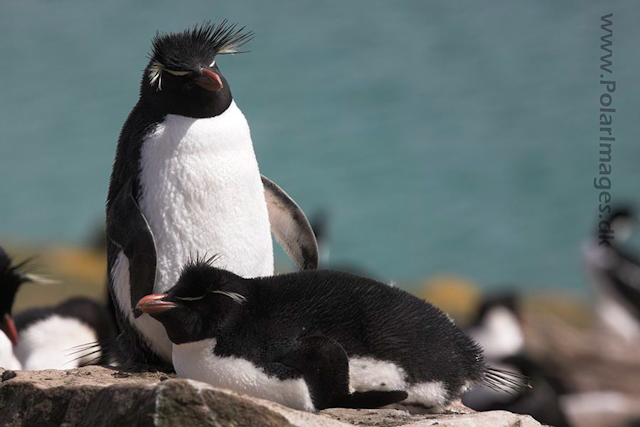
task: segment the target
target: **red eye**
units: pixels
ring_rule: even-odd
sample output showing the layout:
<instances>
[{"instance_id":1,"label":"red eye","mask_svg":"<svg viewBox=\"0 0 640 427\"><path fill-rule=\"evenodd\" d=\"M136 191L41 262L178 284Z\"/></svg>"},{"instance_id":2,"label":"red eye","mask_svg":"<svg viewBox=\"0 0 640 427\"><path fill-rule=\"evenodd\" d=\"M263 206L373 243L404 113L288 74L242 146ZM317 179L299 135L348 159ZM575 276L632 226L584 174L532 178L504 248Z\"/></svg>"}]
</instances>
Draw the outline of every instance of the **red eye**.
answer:
<instances>
[{"instance_id":1,"label":"red eye","mask_svg":"<svg viewBox=\"0 0 640 427\"><path fill-rule=\"evenodd\" d=\"M196 307L196 311L201 312L205 312L206 310L206 305L202 304L198 304Z\"/></svg>"}]
</instances>

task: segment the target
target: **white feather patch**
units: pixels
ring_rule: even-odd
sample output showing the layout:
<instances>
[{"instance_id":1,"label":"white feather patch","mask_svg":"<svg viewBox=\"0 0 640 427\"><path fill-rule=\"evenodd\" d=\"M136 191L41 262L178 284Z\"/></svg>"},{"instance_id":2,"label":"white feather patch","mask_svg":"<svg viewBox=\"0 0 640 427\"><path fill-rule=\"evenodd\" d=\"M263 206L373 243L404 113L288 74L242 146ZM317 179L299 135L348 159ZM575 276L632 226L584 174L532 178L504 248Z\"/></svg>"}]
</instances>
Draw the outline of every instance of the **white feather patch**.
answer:
<instances>
[{"instance_id":1,"label":"white feather patch","mask_svg":"<svg viewBox=\"0 0 640 427\"><path fill-rule=\"evenodd\" d=\"M21 370L21 364L15 356L13 347L12 343L8 337L2 332L0 332L0 367L9 370Z\"/></svg>"},{"instance_id":2,"label":"white feather patch","mask_svg":"<svg viewBox=\"0 0 640 427\"><path fill-rule=\"evenodd\" d=\"M524 346L524 336L518 319L512 311L505 307L496 307L489 311L481 324L477 327L470 330L469 335L482 346L486 358L490 360L494 360L513 355L521 351Z\"/></svg>"},{"instance_id":3,"label":"white feather patch","mask_svg":"<svg viewBox=\"0 0 640 427\"><path fill-rule=\"evenodd\" d=\"M72 354L75 347L87 344L97 340L97 336L94 330L84 323L76 319L53 315L30 325L25 329L20 331L20 336L18 344L15 348L15 353L24 370L63 369L69 369L77 367L95 358L100 356L100 352L89 355L77 354ZM73 360L79 357L79 360Z\"/></svg>"},{"instance_id":4,"label":"white feather patch","mask_svg":"<svg viewBox=\"0 0 640 427\"><path fill-rule=\"evenodd\" d=\"M435 381L433 382L428 382L418 383L408 388L407 391L409 395L407 399L399 404L411 405L415 404L436 410L440 409L448 402L448 394L442 382Z\"/></svg>"},{"instance_id":5,"label":"white feather patch","mask_svg":"<svg viewBox=\"0 0 640 427\"><path fill-rule=\"evenodd\" d=\"M154 292L164 292L175 284L184 265L194 256L220 254L215 266L232 271L244 277L266 276L273 274L273 250L264 192L252 144L248 125L241 111L233 102L224 113L216 117L205 119L195 119L171 115L145 141L141 154L141 190L140 207L154 233L158 254L158 272Z\"/></svg>"},{"instance_id":6,"label":"white feather patch","mask_svg":"<svg viewBox=\"0 0 640 427\"><path fill-rule=\"evenodd\" d=\"M381 390L385 391L396 390L405 390L408 394L408 398L396 405L390 405L394 407L401 407L407 410L406 406L416 406L438 410L448 402L448 393L442 382L425 382L409 384L406 378L406 374L403 368L392 362L366 357L358 357L349 359L350 381L350 387L355 391Z\"/></svg>"},{"instance_id":7,"label":"white feather patch","mask_svg":"<svg viewBox=\"0 0 640 427\"><path fill-rule=\"evenodd\" d=\"M371 358L361 357L363 358L351 358L349 361L350 384L351 388L357 391L376 390L403 390L407 387L405 380L406 376L405 371L397 365L391 362L378 360Z\"/></svg>"},{"instance_id":8,"label":"white feather patch","mask_svg":"<svg viewBox=\"0 0 640 427\"><path fill-rule=\"evenodd\" d=\"M630 342L637 342L640 338L640 324L638 321L624 304L616 299L615 297L609 296L603 293L603 295L596 303L596 313L605 326Z\"/></svg>"},{"instance_id":9,"label":"white feather patch","mask_svg":"<svg viewBox=\"0 0 640 427\"><path fill-rule=\"evenodd\" d=\"M306 382L302 379L281 380L267 375L264 371L247 360L234 357L218 357L212 353L217 343L214 338L200 341L173 346L173 364L177 374L183 377L208 383L215 387L225 388L259 398L270 400L295 409L307 411L315 411Z\"/></svg>"}]
</instances>

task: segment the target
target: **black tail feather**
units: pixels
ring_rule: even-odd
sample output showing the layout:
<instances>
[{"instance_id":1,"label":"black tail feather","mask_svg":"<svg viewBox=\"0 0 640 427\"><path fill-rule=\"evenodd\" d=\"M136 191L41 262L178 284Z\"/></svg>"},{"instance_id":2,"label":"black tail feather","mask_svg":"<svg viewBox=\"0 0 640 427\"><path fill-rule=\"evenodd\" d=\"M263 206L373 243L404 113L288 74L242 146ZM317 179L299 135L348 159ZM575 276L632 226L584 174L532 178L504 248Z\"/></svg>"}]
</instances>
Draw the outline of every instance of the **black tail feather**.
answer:
<instances>
[{"instance_id":1,"label":"black tail feather","mask_svg":"<svg viewBox=\"0 0 640 427\"><path fill-rule=\"evenodd\" d=\"M531 388L528 377L520 374L505 370L494 368L488 368L485 370L483 378L479 382L494 391L502 391L515 396L527 388Z\"/></svg>"},{"instance_id":2,"label":"black tail feather","mask_svg":"<svg viewBox=\"0 0 640 427\"><path fill-rule=\"evenodd\" d=\"M106 365L117 361L118 348L117 337L113 337L87 343L69 348L67 355L71 358L68 362L75 362L92 355L99 354L98 356L91 359L90 361L82 363L82 366L98 364Z\"/></svg>"}]
</instances>

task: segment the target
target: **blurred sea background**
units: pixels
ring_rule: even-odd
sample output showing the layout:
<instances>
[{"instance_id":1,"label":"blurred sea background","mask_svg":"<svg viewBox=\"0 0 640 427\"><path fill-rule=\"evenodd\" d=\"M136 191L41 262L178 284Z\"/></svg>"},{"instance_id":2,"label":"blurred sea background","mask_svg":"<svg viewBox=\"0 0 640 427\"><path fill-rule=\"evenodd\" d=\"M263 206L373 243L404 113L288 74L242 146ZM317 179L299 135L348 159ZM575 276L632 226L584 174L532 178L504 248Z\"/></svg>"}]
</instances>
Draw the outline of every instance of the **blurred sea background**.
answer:
<instances>
[{"instance_id":1,"label":"blurred sea background","mask_svg":"<svg viewBox=\"0 0 640 427\"><path fill-rule=\"evenodd\" d=\"M238 22L256 33L247 54L221 57L218 61L238 104L248 118L261 171L283 187L311 217L321 211L329 215L330 262L354 265L409 289L429 277L451 275L471 280L488 289L508 284L525 290L556 289L585 294L588 288L581 267L579 245L596 225L598 199L592 182L598 171L601 14L614 13L613 78L618 82L614 97L613 202L639 201L640 161L640 54L640 9L635 2L520 2L332 1L232 2L206 1L102 2L25 0L0 4L0 240L10 248L59 246L76 247L88 244L104 222L104 205L118 134L137 97L142 73L155 31L178 31L205 20ZM285 266L287 259L281 251L277 262Z\"/></svg>"}]
</instances>

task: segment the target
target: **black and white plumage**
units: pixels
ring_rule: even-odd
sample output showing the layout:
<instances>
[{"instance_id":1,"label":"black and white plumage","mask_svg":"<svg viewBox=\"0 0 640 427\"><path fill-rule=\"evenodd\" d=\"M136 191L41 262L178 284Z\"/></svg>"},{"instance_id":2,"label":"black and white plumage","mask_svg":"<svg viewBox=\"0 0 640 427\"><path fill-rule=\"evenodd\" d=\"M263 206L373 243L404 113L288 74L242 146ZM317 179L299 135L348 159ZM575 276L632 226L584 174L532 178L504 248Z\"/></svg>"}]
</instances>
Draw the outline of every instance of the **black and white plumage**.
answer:
<instances>
[{"instance_id":1,"label":"black and white plumage","mask_svg":"<svg viewBox=\"0 0 640 427\"><path fill-rule=\"evenodd\" d=\"M481 345L488 363L520 376L523 386L518 390L498 390L480 386L463 395L462 400L465 405L477 411L506 410L515 413L531 415L539 422L559 427L569 427L568 417L562 403L562 396L568 391L557 377L552 374L542 365L531 358L526 352L524 331L522 326L523 320L520 304L520 298L514 293L508 292L489 296L483 300L470 328L467 329L468 334ZM525 387L524 377L531 386Z\"/></svg>"},{"instance_id":2,"label":"black and white plumage","mask_svg":"<svg viewBox=\"0 0 640 427\"><path fill-rule=\"evenodd\" d=\"M487 296L482 302L467 332L472 338L482 346L486 358L492 360L500 360L523 352L525 342L519 298L515 293L510 292Z\"/></svg>"},{"instance_id":3,"label":"black and white plumage","mask_svg":"<svg viewBox=\"0 0 640 427\"><path fill-rule=\"evenodd\" d=\"M260 175L247 122L232 98L229 84L218 68L218 55L234 53L251 38L252 34L225 22L218 25L204 24L179 33L158 34L153 41L151 58L143 74L139 101L129 115L120 135L107 201L108 266L110 288L121 330L121 347L129 362L166 366L171 360L171 345L163 328L148 316L135 311L135 303L146 294L166 292L175 283L183 265L194 254L219 253L221 266L245 277L265 276L273 274L273 251L271 233L301 269L316 268L318 255L317 244L305 215L290 197L274 183Z\"/></svg>"},{"instance_id":4,"label":"black and white plumage","mask_svg":"<svg viewBox=\"0 0 640 427\"><path fill-rule=\"evenodd\" d=\"M485 366L480 347L455 326L445 314L426 302L403 291L374 280L341 272L324 270L306 271L278 276L246 279L198 261L185 268L177 284L166 294L146 296L138 304L138 308L149 313L162 323L173 343L173 364L179 375L275 401L294 408L311 411L330 406L349 406L349 390L364 393L376 391L393 393L376 395L372 407L397 402L402 396L397 391L408 393L401 405L439 409L478 381L495 385L510 383L511 379ZM327 398L328 390L334 390L335 395Z\"/></svg>"},{"instance_id":5,"label":"black and white plumage","mask_svg":"<svg viewBox=\"0 0 640 427\"><path fill-rule=\"evenodd\" d=\"M594 286L596 294L596 312L603 323L611 330L626 339L633 341L640 341L640 254L624 247L623 243L628 239L633 231L633 226L638 224L638 218L633 207L620 205L612 208L610 213L599 221L592 234L583 245L583 253L587 271ZM603 230L608 233L606 239L602 238Z\"/></svg>"},{"instance_id":6,"label":"black and white plumage","mask_svg":"<svg viewBox=\"0 0 640 427\"><path fill-rule=\"evenodd\" d=\"M18 342L18 332L12 317L12 311L15 298L19 289L22 284L34 280L21 270L24 264L13 265L12 260L2 247L0 247L0 367L7 369L20 369L21 365L14 353L14 347Z\"/></svg>"},{"instance_id":7,"label":"black and white plumage","mask_svg":"<svg viewBox=\"0 0 640 427\"><path fill-rule=\"evenodd\" d=\"M108 354L105 350L105 343L114 338L115 332L113 320L104 306L87 298L72 298L56 306L26 309L16 314L13 321L11 316L13 303L20 286L26 283L52 283L53 281L25 271L26 262L14 265L4 250L0 247L0 313L3 319L0 337L0 366L9 369L39 370L44 369L64 369L76 367L91 363L106 363Z\"/></svg>"},{"instance_id":8,"label":"black and white plumage","mask_svg":"<svg viewBox=\"0 0 640 427\"><path fill-rule=\"evenodd\" d=\"M108 364L111 360L111 351L110 344L115 337L115 325L111 316L104 305L86 297L74 297L54 306L27 309L17 314L15 318L19 337L18 343L14 350L16 356L22 364L22 369L29 370L56 369L68 369L91 364Z\"/></svg>"}]
</instances>

